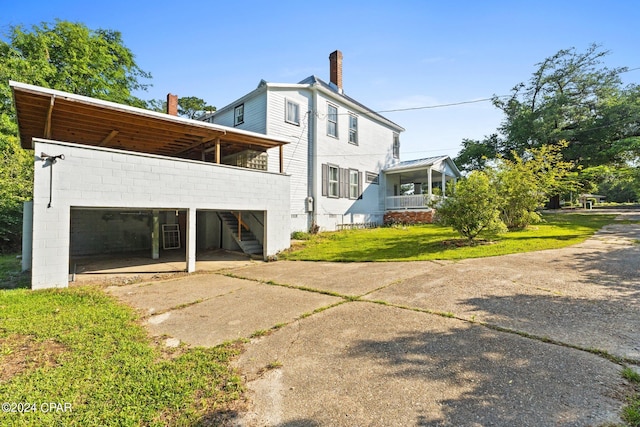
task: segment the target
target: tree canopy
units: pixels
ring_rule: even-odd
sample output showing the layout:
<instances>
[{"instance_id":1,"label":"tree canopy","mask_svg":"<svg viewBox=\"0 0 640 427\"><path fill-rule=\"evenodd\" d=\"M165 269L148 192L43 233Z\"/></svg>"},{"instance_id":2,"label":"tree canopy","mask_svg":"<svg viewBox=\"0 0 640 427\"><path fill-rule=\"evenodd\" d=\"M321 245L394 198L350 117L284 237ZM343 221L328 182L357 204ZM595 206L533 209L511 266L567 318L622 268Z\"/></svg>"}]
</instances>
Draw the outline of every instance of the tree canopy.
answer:
<instances>
[{"instance_id":1,"label":"tree canopy","mask_svg":"<svg viewBox=\"0 0 640 427\"><path fill-rule=\"evenodd\" d=\"M483 168L487 160L496 157L513 158L513 153L521 156L527 149L556 144L563 139L568 142L563 151L564 159L585 167L606 164L620 164L640 156L640 87L636 85L623 86L619 75L628 69L623 67L609 69L603 65L603 58L610 53L594 43L584 52L577 52L574 48L561 50L538 64L528 83L517 84L508 98L494 96L493 104L504 112L505 117L497 133L480 141L474 140L463 140L463 149L455 160L462 169L471 170Z\"/></svg>"},{"instance_id":2,"label":"tree canopy","mask_svg":"<svg viewBox=\"0 0 640 427\"><path fill-rule=\"evenodd\" d=\"M0 251L14 249L18 246L21 232L22 202L31 199L32 191L33 157L19 146L14 108L8 80L13 80L125 104L143 107L147 103L133 95L134 91L146 90L150 84L144 82L152 76L137 66L133 53L124 45L121 33L105 29L92 30L80 23L57 20L53 24L45 23L26 29L22 26L13 26L0 40Z\"/></svg>"},{"instance_id":3,"label":"tree canopy","mask_svg":"<svg viewBox=\"0 0 640 427\"><path fill-rule=\"evenodd\" d=\"M43 23L28 30L21 26L13 26L4 40L0 40L0 106L2 114L13 111L8 80L16 80L22 82L130 105L144 106L145 102L133 95L133 91L146 90L150 84L144 82L152 77L136 64L134 54L125 46L120 32L106 29L91 30L83 24L57 20L54 24Z\"/></svg>"}]
</instances>

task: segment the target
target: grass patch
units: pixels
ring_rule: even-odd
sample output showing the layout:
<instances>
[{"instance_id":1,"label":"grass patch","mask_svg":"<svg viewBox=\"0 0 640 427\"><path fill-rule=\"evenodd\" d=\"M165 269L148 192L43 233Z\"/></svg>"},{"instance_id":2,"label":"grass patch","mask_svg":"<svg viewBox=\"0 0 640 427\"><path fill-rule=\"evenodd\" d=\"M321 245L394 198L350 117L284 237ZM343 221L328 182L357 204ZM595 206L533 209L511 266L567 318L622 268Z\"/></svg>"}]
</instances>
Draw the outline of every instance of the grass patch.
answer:
<instances>
[{"instance_id":1,"label":"grass patch","mask_svg":"<svg viewBox=\"0 0 640 427\"><path fill-rule=\"evenodd\" d=\"M134 311L93 288L79 288L33 291L19 289L0 291L0 365L3 369L0 379L0 394L5 401L37 403L56 402L71 404L72 411L63 412L3 413L4 425L38 426L45 425L91 426L108 425L138 426L191 425L205 422L213 422L223 416L227 405L239 397L242 390L240 378L229 368L229 361L241 351L237 345L229 343L212 348L168 348L154 345L142 327Z\"/></svg>"},{"instance_id":2,"label":"grass patch","mask_svg":"<svg viewBox=\"0 0 640 427\"><path fill-rule=\"evenodd\" d=\"M624 379L628 380L629 382L634 383L638 385L640 385L640 374L632 369L628 367L625 367L622 371L622 375Z\"/></svg>"},{"instance_id":3,"label":"grass patch","mask_svg":"<svg viewBox=\"0 0 640 427\"><path fill-rule=\"evenodd\" d=\"M480 236L483 240L474 245L457 245L460 237L453 229L433 224L418 225L399 228L387 227L322 233L313 236L301 246L284 253L283 258L291 260L336 261L354 262L361 261L404 261L427 260L451 260L503 255L507 254L561 248L583 242L603 226L614 222L615 215L551 214L544 214L544 222L521 231L515 231L495 236Z\"/></svg>"},{"instance_id":4,"label":"grass patch","mask_svg":"<svg viewBox=\"0 0 640 427\"><path fill-rule=\"evenodd\" d=\"M625 367L622 371L622 377L630 383L634 391L628 399L627 406L626 404L622 411L622 418L628 426L636 427L640 427L640 374L629 367Z\"/></svg>"},{"instance_id":5,"label":"grass patch","mask_svg":"<svg viewBox=\"0 0 640 427\"><path fill-rule=\"evenodd\" d=\"M14 254L4 255L0 254L0 289L29 288L30 286L30 277L28 273L21 273L21 260Z\"/></svg>"},{"instance_id":6,"label":"grass patch","mask_svg":"<svg viewBox=\"0 0 640 427\"><path fill-rule=\"evenodd\" d=\"M266 369L269 370L281 368L284 365L278 360L273 360L266 365Z\"/></svg>"}]
</instances>

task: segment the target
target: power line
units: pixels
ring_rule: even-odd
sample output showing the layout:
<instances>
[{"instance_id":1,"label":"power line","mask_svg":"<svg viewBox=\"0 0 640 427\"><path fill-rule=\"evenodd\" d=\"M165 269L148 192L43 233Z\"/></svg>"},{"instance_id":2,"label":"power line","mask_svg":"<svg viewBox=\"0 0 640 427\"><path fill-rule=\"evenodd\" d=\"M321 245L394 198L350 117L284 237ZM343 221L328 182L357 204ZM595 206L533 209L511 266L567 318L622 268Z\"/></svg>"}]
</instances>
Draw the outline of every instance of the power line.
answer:
<instances>
[{"instance_id":1,"label":"power line","mask_svg":"<svg viewBox=\"0 0 640 427\"><path fill-rule=\"evenodd\" d=\"M451 103L437 104L424 106L401 108L394 109L382 110L371 111L371 113L379 113L398 112L407 111L428 109L443 108L462 105L484 102L491 101L497 98L508 98L514 95L497 95L488 98L484 98L473 100L455 102ZM635 67L633 68L629 68L625 70L619 71L616 74L620 74L638 70L640 70L640 67ZM352 113L340 113L337 115L346 115Z\"/></svg>"},{"instance_id":2,"label":"power line","mask_svg":"<svg viewBox=\"0 0 640 427\"><path fill-rule=\"evenodd\" d=\"M462 105L483 102L491 101L495 98L500 98L509 97L512 95L500 95L489 98L485 98L474 100L456 102L452 103L431 105L427 106L411 107L395 109L385 110L380 110L374 112L376 113L382 113L395 112L417 110L428 109L441 108Z\"/></svg>"}]
</instances>

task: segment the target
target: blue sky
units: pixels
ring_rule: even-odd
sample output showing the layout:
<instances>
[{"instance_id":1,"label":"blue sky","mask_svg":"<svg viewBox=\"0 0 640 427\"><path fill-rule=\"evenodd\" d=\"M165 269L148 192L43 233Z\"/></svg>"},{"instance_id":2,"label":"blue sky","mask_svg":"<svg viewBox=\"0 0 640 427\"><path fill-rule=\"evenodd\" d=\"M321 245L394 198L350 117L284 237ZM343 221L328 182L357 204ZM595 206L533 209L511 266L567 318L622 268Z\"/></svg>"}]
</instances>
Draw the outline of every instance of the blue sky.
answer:
<instances>
[{"instance_id":1,"label":"blue sky","mask_svg":"<svg viewBox=\"0 0 640 427\"><path fill-rule=\"evenodd\" d=\"M528 80L537 63L561 49L574 47L582 52L594 41L612 52L606 59L606 66L639 67L640 34L637 30L640 14L640 6L632 0L478 1L339 1L329 0L313 2L265 1L146 1L0 0L0 32L6 33L11 25L32 25L59 19L82 22L92 29L105 28L121 31L125 43L135 54L138 65L153 76L149 92L136 94L143 99L164 98L169 91L182 96L197 96L218 107L225 105L256 87L261 79L273 82L295 83L312 74L328 81L329 67L328 54L337 49L343 52L343 82L345 93L377 111L455 103L506 94L518 83ZM456 156L463 138L479 139L495 131L503 116L488 101L458 106L382 113L406 129L401 136L401 159L406 160L444 154ZM625 83L639 83L640 73L639 69L622 75Z\"/></svg>"}]
</instances>

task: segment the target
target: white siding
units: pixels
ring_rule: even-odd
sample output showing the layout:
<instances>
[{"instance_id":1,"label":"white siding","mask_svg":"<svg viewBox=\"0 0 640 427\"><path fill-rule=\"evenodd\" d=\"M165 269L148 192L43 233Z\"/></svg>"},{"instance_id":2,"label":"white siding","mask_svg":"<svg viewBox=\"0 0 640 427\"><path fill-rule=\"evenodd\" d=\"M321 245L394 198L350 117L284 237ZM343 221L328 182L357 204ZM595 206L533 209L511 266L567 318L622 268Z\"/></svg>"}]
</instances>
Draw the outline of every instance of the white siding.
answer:
<instances>
[{"instance_id":1,"label":"white siding","mask_svg":"<svg viewBox=\"0 0 640 427\"><path fill-rule=\"evenodd\" d=\"M280 136L292 141L284 147L284 172L292 176L291 187L291 199L292 231L307 231L310 225L306 208L305 201L309 195L309 179L308 175L309 153L309 134L310 130L308 113L311 109L311 92L307 90L269 90L268 97L267 133L271 136ZM300 121L299 125L292 124L285 121L286 105L287 100L297 103L300 109ZM277 149L271 149L269 153L269 170L276 170L279 166L279 153Z\"/></svg>"},{"instance_id":2,"label":"white siding","mask_svg":"<svg viewBox=\"0 0 640 427\"><path fill-rule=\"evenodd\" d=\"M195 213L197 209L242 210L265 211L265 233L264 256L273 255L289 246L290 220L289 201L290 197L288 176L227 166L64 143L51 141L35 140L35 152L64 154L65 158L53 165L52 204L49 208L49 167L44 167L44 162L36 161L34 179L32 275L32 288L68 286L70 227L70 208L75 207L186 209L190 220L189 230L195 230ZM188 260L195 264L195 243L193 241ZM191 240L196 241L194 231Z\"/></svg>"},{"instance_id":3,"label":"white siding","mask_svg":"<svg viewBox=\"0 0 640 427\"><path fill-rule=\"evenodd\" d=\"M392 150L394 130L377 122L365 114L359 114L345 104L319 94L318 99L317 130L317 170L321 171L321 165L330 163L345 169L353 169L363 172L363 195L361 200L353 200L346 198L331 198L322 196L322 178L318 175L315 183L317 198L317 222L321 229L332 230L337 224L346 223L373 222L381 223L384 215L384 190L380 188L383 178L380 174L378 185L366 182L366 172L380 173L383 168L395 163ZM327 135L327 102L338 106L338 138ZM358 117L358 145L349 143L349 113L355 113Z\"/></svg>"},{"instance_id":4,"label":"white siding","mask_svg":"<svg viewBox=\"0 0 640 427\"><path fill-rule=\"evenodd\" d=\"M230 108L224 110L214 115L214 123L239 129L265 134L267 133L266 128L266 94L263 90L254 97L248 98L229 105ZM244 122L234 127L234 111L235 107L244 103ZM273 169L276 171L279 169Z\"/></svg>"},{"instance_id":5,"label":"white siding","mask_svg":"<svg viewBox=\"0 0 640 427\"><path fill-rule=\"evenodd\" d=\"M321 90L308 85L266 86L265 91L258 90L223 109L214 116L215 123L233 126L233 107L245 102L245 127L252 120L248 114L250 110L264 115L264 130L254 126L246 129L286 138L291 142L284 147L284 173L291 175L291 231L307 230L313 219L307 211L306 200L308 196L314 196L315 220L323 230L334 230L337 224L369 222L382 223L386 188L381 170L398 162L393 156L393 136L396 130L348 106L340 95L328 96ZM344 198L334 199L322 196L322 164L332 163L344 169L355 169L362 173L362 200ZM338 107L338 139L327 135L327 101ZM300 126L285 122L285 108L287 98L300 104ZM358 116L358 145L349 143L349 112ZM269 171L277 171L279 166L279 153L277 149L269 150ZM366 172L379 173L379 184L366 183ZM316 100L317 112L306 114L314 109L314 96ZM261 112L256 106L265 106ZM261 123L257 116L254 123Z\"/></svg>"}]
</instances>

